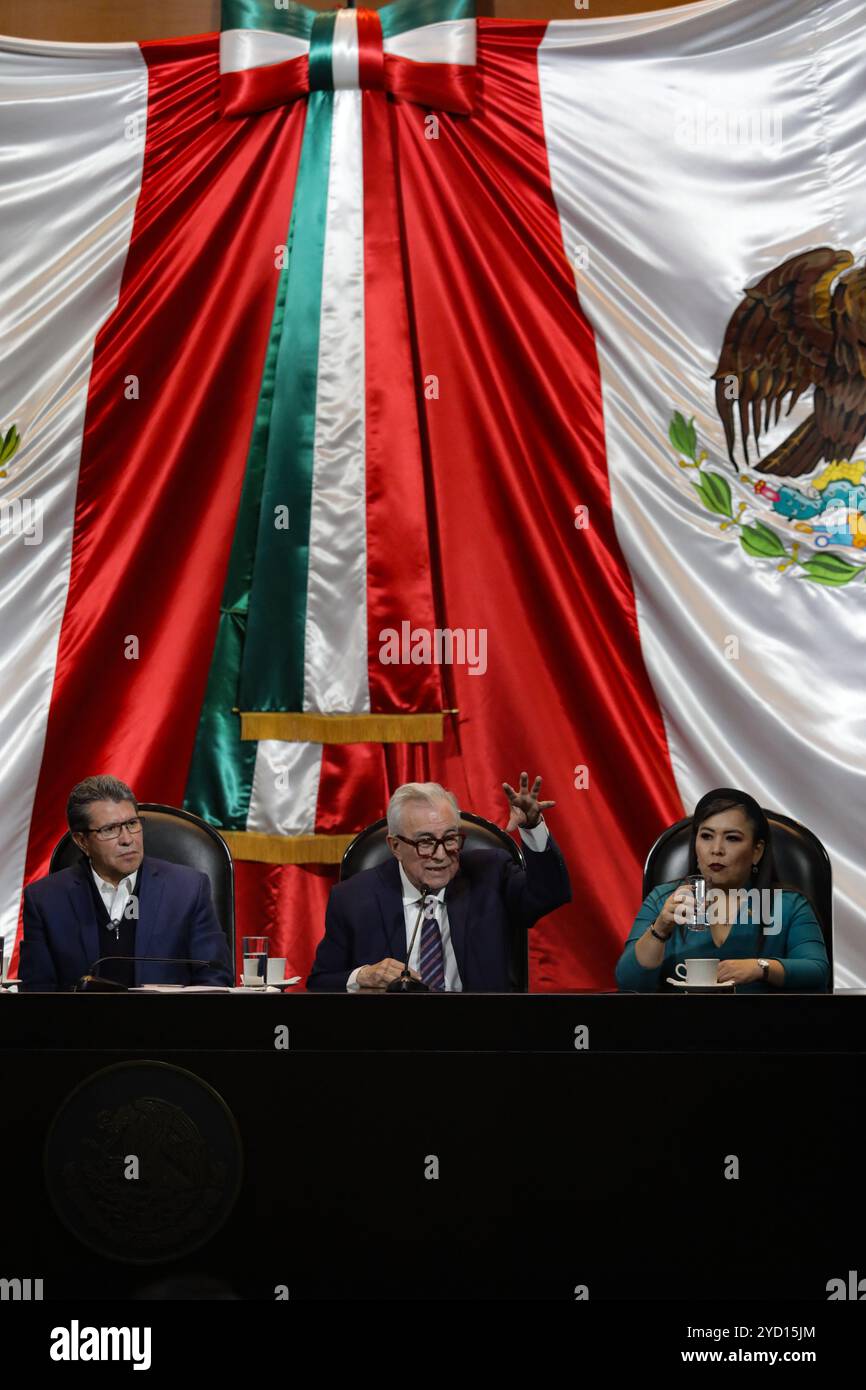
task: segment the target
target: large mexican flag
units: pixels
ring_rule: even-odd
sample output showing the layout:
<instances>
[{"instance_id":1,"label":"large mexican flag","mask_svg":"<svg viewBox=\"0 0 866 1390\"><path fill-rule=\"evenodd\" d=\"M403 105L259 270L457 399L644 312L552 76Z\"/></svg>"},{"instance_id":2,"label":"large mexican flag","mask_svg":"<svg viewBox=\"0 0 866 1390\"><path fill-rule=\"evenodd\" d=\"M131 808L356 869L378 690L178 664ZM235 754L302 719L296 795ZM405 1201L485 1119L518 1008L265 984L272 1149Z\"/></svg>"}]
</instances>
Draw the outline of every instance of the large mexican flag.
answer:
<instances>
[{"instance_id":1,"label":"large mexican flag","mask_svg":"<svg viewBox=\"0 0 866 1390\"><path fill-rule=\"evenodd\" d=\"M653 838L712 785L736 785L810 826L829 848L835 872L837 985L866 983L866 879L859 850L864 730L860 688L866 623L866 292L862 264L866 218L866 18L855 0L717 0L631 18L545 24L476 20L464 0L401 0L385 9L314 16L301 6L226 2L221 35L142 45L50 45L0 39L0 432L0 608L3 624L0 928L11 951L23 883L44 872L72 783L91 772L114 771L144 799L189 805L226 832L239 863L239 927L268 927L295 974L308 970L341 849L402 780L434 778L452 787L464 807L505 823L501 781L540 771L574 884L574 900L532 933L532 987L612 986L612 968L639 902L641 865Z\"/></svg>"}]
</instances>

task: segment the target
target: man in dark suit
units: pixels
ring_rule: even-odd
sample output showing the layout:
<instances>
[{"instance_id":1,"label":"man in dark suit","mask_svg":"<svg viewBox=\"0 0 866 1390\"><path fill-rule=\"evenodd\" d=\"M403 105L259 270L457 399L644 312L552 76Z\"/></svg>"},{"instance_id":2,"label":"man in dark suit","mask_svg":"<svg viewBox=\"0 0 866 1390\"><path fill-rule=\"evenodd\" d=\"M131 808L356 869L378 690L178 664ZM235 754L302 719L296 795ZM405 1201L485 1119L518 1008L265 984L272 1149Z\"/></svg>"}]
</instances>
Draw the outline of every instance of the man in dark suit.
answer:
<instances>
[{"instance_id":1,"label":"man in dark suit","mask_svg":"<svg viewBox=\"0 0 866 1390\"><path fill-rule=\"evenodd\" d=\"M416 922L422 916L409 964L411 974L435 991L510 991L509 944L512 926L530 929L539 918L572 899L565 863L543 820L542 811L555 803L537 801L542 779L537 776L531 789L524 771L518 792L504 782L511 812L508 829L518 828L525 846L526 870L522 870L505 850L487 849L461 853L463 841L456 798L437 783L410 783L398 788L389 802L387 841L394 857L333 887L327 908L325 928L307 984L309 991L383 990L402 973Z\"/></svg>"},{"instance_id":2,"label":"man in dark suit","mask_svg":"<svg viewBox=\"0 0 866 1390\"><path fill-rule=\"evenodd\" d=\"M101 957L158 956L212 961L210 968L116 960L105 961L96 973L122 984L169 983L231 985L232 969L226 939L216 919L207 874L145 855L136 799L127 784L107 775L87 778L73 789L67 804L67 818L72 838L83 854L80 863L32 883L24 892L20 971L24 991L60 991L70 989Z\"/></svg>"}]
</instances>

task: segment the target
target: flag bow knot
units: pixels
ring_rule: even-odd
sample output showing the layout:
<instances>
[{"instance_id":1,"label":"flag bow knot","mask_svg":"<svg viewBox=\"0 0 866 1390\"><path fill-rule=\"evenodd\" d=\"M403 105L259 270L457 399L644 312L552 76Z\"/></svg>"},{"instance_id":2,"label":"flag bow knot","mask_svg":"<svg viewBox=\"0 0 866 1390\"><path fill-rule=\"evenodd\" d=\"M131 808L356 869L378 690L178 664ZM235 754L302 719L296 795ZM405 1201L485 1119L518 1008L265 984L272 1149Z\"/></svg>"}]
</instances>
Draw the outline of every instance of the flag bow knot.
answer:
<instances>
[{"instance_id":1,"label":"flag bow knot","mask_svg":"<svg viewBox=\"0 0 866 1390\"><path fill-rule=\"evenodd\" d=\"M230 116L246 115L284 105L319 90L379 90L406 101L457 114L470 114L474 103L476 48L474 0L398 0L380 9L343 9L318 13L290 0L281 8L258 0L227 0L220 42L222 112Z\"/></svg>"}]
</instances>

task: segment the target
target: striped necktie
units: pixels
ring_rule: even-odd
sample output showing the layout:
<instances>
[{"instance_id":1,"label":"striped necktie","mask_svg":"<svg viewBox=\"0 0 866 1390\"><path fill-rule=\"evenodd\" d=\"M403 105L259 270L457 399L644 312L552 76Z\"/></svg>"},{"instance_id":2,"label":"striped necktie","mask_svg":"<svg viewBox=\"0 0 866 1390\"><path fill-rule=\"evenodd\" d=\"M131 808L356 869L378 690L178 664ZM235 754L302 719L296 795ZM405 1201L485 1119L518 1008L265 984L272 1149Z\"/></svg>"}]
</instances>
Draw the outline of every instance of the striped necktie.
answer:
<instances>
[{"instance_id":1,"label":"striped necktie","mask_svg":"<svg viewBox=\"0 0 866 1390\"><path fill-rule=\"evenodd\" d=\"M420 953L420 972L421 978L431 991L443 991L445 987L445 977L444 956L441 935L436 915L437 900L430 897L425 904L424 915L421 932Z\"/></svg>"}]
</instances>

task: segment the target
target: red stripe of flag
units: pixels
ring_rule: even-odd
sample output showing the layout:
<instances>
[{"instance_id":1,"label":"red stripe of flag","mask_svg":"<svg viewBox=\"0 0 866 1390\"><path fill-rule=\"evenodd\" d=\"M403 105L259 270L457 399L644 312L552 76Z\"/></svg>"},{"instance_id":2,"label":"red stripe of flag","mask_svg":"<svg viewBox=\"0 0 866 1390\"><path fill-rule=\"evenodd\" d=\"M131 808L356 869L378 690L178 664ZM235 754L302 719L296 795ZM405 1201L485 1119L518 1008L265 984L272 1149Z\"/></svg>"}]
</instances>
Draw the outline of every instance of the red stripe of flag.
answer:
<instances>
[{"instance_id":1,"label":"red stripe of flag","mask_svg":"<svg viewBox=\"0 0 866 1390\"><path fill-rule=\"evenodd\" d=\"M422 371L439 377L438 399L425 401L445 619L450 627L487 630L487 672L473 676L466 665L445 668L447 699L460 710L456 738L429 748L431 775L469 796L467 808L505 824L502 779L514 783L522 770L545 777L542 796L557 800L548 820L570 866L575 902L541 921L530 935L533 988L612 986L615 962L640 901L642 860L658 831L682 815L662 719L642 658L632 581L615 533L608 477L599 369L593 333L579 306L549 179L536 54L546 26L479 20L480 107L471 119L439 115L439 140L424 139L425 111L409 104L394 103L410 276ZM574 529L574 508L589 506L589 530ZM589 767L589 789L575 788L575 767Z\"/></svg>"},{"instance_id":2,"label":"red stripe of flag","mask_svg":"<svg viewBox=\"0 0 866 1390\"><path fill-rule=\"evenodd\" d=\"M359 84L362 90L382 89L384 84L384 61L381 22L377 11L360 7L357 11L357 28L359 51Z\"/></svg>"},{"instance_id":3,"label":"red stripe of flag","mask_svg":"<svg viewBox=\"0 0 866 1390\"><path fill-rule=\"evenodd\" d=\"M283 62L223 73L221 77L221 110L226 116L241 116L267 110L298 99L309 91L309 63L307 54Z\"/></svg>"},{"instance_id":4,"label":"red stripe of flag","mask_svg":"<svg viewBox=\"0 0 866 1390\"><path fill-rule=\"evenodd\" d=\"M368 664L372 711L440 711L443 706L438 668L407 663L383 664L379 654L385 629L401 632L403 622L430 630L436 626L430 547L436 519L428 512L419 428L420 397L423 393L406 300L408 267L404 261L400 217L395 179L399 175L392 158L392 104L380 93L362 94L363 124L365 312Z\"/></svg>"}]
</instances>

